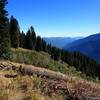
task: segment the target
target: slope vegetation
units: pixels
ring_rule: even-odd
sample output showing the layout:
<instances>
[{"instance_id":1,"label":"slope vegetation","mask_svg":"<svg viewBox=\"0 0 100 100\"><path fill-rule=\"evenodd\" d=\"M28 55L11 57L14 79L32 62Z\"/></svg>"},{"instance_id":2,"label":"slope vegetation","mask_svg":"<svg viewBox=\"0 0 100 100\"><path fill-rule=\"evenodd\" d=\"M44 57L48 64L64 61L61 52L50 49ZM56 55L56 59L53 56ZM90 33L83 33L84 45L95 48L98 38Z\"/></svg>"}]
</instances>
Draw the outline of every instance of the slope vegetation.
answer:
<instances>
[{"instance_id":1,"label":"slope vegetation","mask_svg":"<svg viewBox=\"0 0 100 100\"><path fill-rule=\"evenodd\" d=\"M18 63L13 63L9 61L4 61L0 60L0 100L95 100L100 100L100 84L95 83L87 81L81 78L77 77L75 77L56 72L42 68L36 67L35 66Z\"/></svg>"},{"instance_id":2,"label":"slope vegetation","mask_svg":"<svg viewBox=\"0 0 100 100\"><path fill-rule=\"evenodd\" d=\"M94 100L100 100L100 84L99 80L95 80L89 77L87 77L83 74L81 72L75 71L77 70L73 67L61 61L57 62L57 61L52 60L49 54L42 52L38 52L24 49L18 48L20 49L13 49L12 47L12 55L10 60L8 61L4 60L0 60L0 100L89 100L87 99Z\"/></svg>"},{"instance_id":3,"label":"slope vegetation","mask_svg":"<svg viewBox=\"0 0 100 100\"><path fill-rule=\"evenodd\" d=\"M58 72L64 73L65 74L74 75L75 76L76 75L81 76L82 74L80 72L76 71L77 70L73 67L68 65L68 64L61 61L55 61L51 58L49 54L44 52L37 52L33 50L29 50L20 48L18 49L12 49L12 55L10 60L14 62L22 63L27 64L33 65L48 69Z\"/></svg>"}]
</instances>

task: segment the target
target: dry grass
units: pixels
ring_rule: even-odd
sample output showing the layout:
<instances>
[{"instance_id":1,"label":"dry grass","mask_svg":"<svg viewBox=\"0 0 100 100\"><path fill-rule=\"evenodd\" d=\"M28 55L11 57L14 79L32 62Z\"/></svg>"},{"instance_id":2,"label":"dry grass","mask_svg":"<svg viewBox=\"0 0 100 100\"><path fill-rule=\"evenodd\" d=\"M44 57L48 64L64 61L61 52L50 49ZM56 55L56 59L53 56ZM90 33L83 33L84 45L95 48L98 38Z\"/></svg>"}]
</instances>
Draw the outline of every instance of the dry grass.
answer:
<instances>
[{"instance_id":1,"label":"dry grass","mask_svg":"<svg viewBox=\"0 0 100 100\"><path fill-rule=\"evenodd\" d=\"M95 83L88 81L85 80L79 77L67 76L61 73L56 72L42 68L36 67L35 66L22 64L9 62L10 61L5 61L1 60L0 63L4 64L4 65L9 67L10 66L14 65L17 67L17 71L15 70L10 69L8 70L4 69L0 71L0 100L66 100L69 98L73 100L73 99L84 100L88 99L92 100L94 97L96 100L100 100L100 85L99 83ZM5 74L9 74L13 75L17 73L18 75L18 76L14 78L7 78L6 79ZM22 69L24 74L22 76L18 71L20 65L22 65ZM32 73L30 76L29 73Z\"/></svg>"}]
</instances>

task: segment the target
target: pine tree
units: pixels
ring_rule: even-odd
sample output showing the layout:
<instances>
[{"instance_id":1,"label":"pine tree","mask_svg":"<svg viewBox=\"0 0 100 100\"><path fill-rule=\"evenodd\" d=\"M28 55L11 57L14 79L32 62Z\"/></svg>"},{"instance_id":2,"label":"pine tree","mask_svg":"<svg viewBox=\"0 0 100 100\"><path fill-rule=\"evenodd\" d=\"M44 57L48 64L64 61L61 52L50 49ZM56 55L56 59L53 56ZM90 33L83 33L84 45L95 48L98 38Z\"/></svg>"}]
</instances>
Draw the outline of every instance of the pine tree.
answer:
<instances>
[{"instance_id":1,"label":"pine tree","mask_svg":"<svg viewBox=\"0 0 100 100\"><path fill-rule=\"evenodd\" d=\"M24 32L22 30L22 33L20 35L20 47L22 48L26 48L26 36Z\"/></svg>"},{"instance_id":2,"label":"pine tree","mask_svg":"<svg viewBox=\"0 0 100 100\"><path fill-rule=\"evenodd\" d=\"M32 35L30 29L29 29L26 35L26 48L32 50L33 48Z\"/></svg>"},{"instance_id":3,"label":"pine tree","mask_svg":"<svg viewBox=\"0 0 100 100\"><path fill-rule=\"evenodd\" d=\"M60 61L60 50L54 46L53 46L51 50L51 56L53 59L58 61L59 59Z\"/></svg>"},{"instance_id":4,"label":"pine tree","mask_svg":"<svg viewBox=\"0 0 100 100\"><path fill-rule=\"evenodd\" d=\"M31 49L31 50L35 49L36 43L36 34L33 27L31 26L29 30L28 28L28 31L26 35L26 41L27 49Z\"/></svg>"},{"instance_id":5,"label":"pine tree","mask_svg":"<svg viewBox=\"0 0 100 100\"><path fill-rule=\"evenodd\" d=\"M11 42L11 46L15 48L18 48L20 43L19 41L20 37L19 38L20 34L20 30L19 25L17 19L16 19L12 16L11 15L10 24L10 34Z\"/></svg>"},{"instance_id":6,"label":"pine tree","mask_svg":"<svg viewBox=\"0 0 100 100\"><path fill-rule=\"evenodd\" d=\"M40 36L38 36L37 39L36 44L36 48L35 46L36 51L42 51L42 40Z\"/></svg>"},{"instance_id":7,"label":"pine tree","mask_svg":"<svg viewBox=\"0 0 100 100\"><path fill-rule=\"evenodd\" d=\"M50 55L51 53L51 48L52 50L51 44L48 44L47 47L47 51Z\"/></svg>"},{"instance_id":8,"label":"pine tree","mask_svg":"<svg viewBox=\"0 0 100 100\"><path fill-rule=\"evenodd\" d=\"M6 3L7 5L7 0L0 0L0 57L2 58L9 59L10 55L10 41L9 28L9 21L7 17L8 13L5 9Z\"/></svg>"},{"instance_id":9,"label":"pine tree","mask_svg":"<svg viewBox=\"0 0 100 100\"><path fill-rule=\"evenodd\" d=\"M42 39L42 51L47 52L47 46L46 42Z\"/></svg>"},{"instance_id":10,"label":"pine tree","mask_svg":"<svg viewBox=\"0 0 100 100\"><path fill-rule=\"evenodd\" d=\"M33 27L31 26L30 30L32 37L31 36L32 40L32 46L33 44L32 49L35 49L36 41L36 34Z\"/></svg>"}]
</instances>

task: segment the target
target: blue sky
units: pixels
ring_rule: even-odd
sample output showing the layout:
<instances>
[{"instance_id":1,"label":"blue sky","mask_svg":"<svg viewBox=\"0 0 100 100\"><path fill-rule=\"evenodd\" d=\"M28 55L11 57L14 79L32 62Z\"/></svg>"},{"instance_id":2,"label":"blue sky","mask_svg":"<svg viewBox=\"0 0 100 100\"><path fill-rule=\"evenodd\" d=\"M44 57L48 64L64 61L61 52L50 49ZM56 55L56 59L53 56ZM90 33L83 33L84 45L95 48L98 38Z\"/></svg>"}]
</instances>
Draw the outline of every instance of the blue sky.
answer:
<instances>
[{"instance_id":1,"label":"blue sky","mask_svg":"<svg viewBox=\"0 0 100 100\"><path fill-rule=\"evenodd\" d=\"M35 30L38 35L51 37L60 37L69 36L73 37L78 36L87 36L91 34L95 34L100 32L100 0L8 0L8 2L7 9L9 13L9 17L12 15L18 19L20 25L20 29L26 32L31 25L34 26Z\"/></svg>"}]
</instances>

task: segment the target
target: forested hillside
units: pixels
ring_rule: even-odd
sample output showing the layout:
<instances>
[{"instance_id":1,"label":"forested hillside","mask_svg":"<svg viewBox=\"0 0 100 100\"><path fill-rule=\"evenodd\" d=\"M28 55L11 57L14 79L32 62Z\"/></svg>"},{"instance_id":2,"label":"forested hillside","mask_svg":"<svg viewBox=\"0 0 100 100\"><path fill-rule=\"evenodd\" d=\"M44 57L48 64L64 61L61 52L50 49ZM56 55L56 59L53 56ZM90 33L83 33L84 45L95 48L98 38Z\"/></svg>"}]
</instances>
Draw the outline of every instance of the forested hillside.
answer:
<instances>
[{"instance_id":1,"label":"forested hillside","mask_svg":"<svg viewBox=\"0 0 100 100\"><path fill-rule=\"evenodd\" d=\"M20 26L17 19L14 17L12 15L9 22L7 16L7 11L5 10L5 6L7 2L8 1L4 0L0 2L2 6L1 12L2 16L1 20L3 24L0 25L1 26L0 31L1 34L0 35L1 38L0 45L1 43L0 48L0 57L6 59L10 59L11 55L10 50L11 47L15 48L19 48L19 47L31 50L35 50L39 52L42 51L49 53L51 57L53 60L65 62L72 66L73 66L79 71L80 71L88 76L91 76L95 78L96 77L100 77L99 74L100 76L100 70L99 72L100 67L99 67L100 65L98 64L93 60L77 52L71 53L67 51L62 50L56 47L51 45L52 44L47 44L41 37L36 35L35 30L32 25L25 34L22 30L22 32L20 32L20 28L19 28Z\"/></svg>"},{"instance_id":2,"label":"forested hillside","mask_svg":"<svg viewBox=\"0 0 100 100\"><path fill-rule=\"evenodd\" d=\"M41 38L41 36L37 36L37 35L33 26L29 27L27 31L27 32L22 31L21 33L20 28L20 26L18 21L13 15L9 20L8 16L8 12L6 10L6 6L8 2L7 0L0 0L0 100L77 100L100 99L100 66L97 62L82 54L78 52L73 52L73 53L66 51L63 50L51 45Z\"/></svg>"},{"instance_id":3,"label":"forested hillside","mask_svg":"<svg viewBox=\"0 0 100 100\"><path fill-rule=\"evenodd\" d=\"M42 37L36 35L34 28L31 26L29 30L28 30L26 34L23 32L17 31L19 30L19 26L18 22L15 18L11 17L10 23L16 22L15 27L16 28L12 28L15 26L11 24L10 25L10 33L12 33L14 33L12 34L14 35L10 34L11 38L10 38L12 42L11 41L11 46L14 48L23 48L31 50L35 50L39 52L42 51L49 53L51 56L51 58L57 61L61 61L60 60L65 62L72 66L73 66L79 71L80 71L88 76L97 77L99 77L99 72L98 72L99 70L98 69L100 68L99 65L100 64L98 64L92 59L91 59L88 57L80 53L76 52L72 53L67 51L62 50L56 47L51 45L52 44L47 44L43 38L40 38ZM12 31L11 29L14 29L13 32ZM16 41L13 40L16 38ZM14 21L15 20L17 21Z\"/></svg>"}]
</instances>

